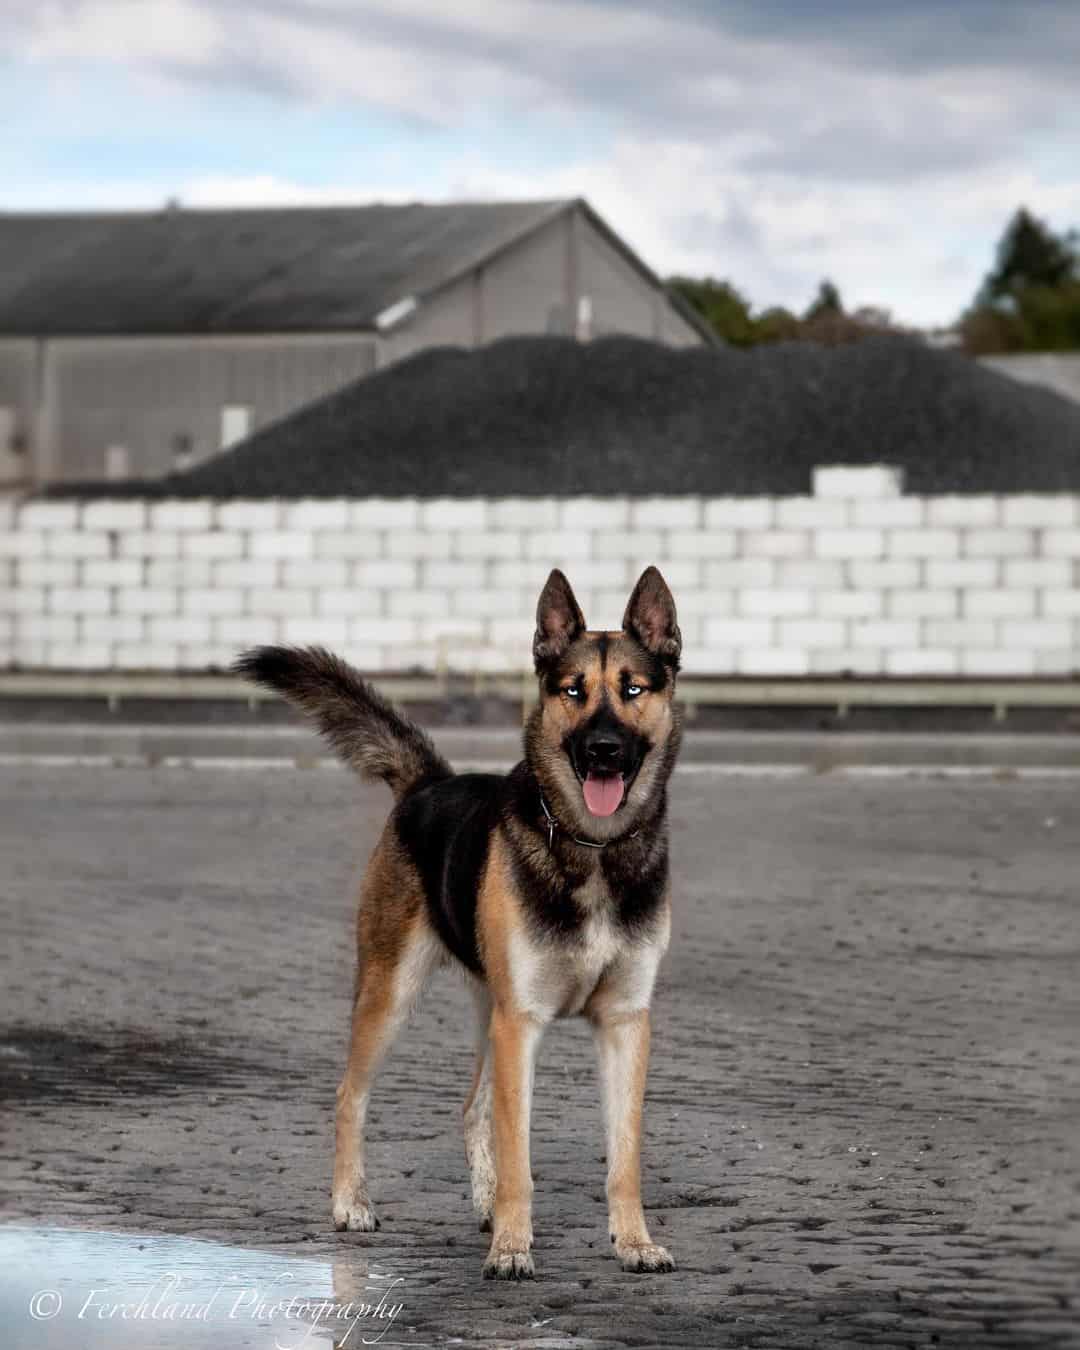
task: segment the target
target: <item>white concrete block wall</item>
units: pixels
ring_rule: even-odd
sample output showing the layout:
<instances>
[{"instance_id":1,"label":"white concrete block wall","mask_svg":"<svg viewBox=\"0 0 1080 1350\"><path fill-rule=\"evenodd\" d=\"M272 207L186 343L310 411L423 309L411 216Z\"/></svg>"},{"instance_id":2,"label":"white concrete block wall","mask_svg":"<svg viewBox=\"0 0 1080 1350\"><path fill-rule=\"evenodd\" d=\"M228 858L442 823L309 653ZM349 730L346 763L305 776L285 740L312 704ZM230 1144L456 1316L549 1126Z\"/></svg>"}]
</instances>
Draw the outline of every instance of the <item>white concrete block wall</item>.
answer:
<instances>
[{"instance_id":1,"label":"white concrete block wall","mask_svg":"<svg viewBox=\"0 0 1080 1350\"><path fill-rule=\"evenodd\" d=\"M660 565L677 596L688 673L706 675L1041 676L1080 672L1080 497L1063 494L904 496L900 472L888 466L825 466L814 472L814 495L777 498L367 499L363 500L0 502L0 668L199 670L225 668L241 648L259 642L318 642L335 647L367 671L436 670L511 672L527 668L536 595L552 565L568 572L591 624L617 626L631 586L647 562Z\"/></svg>"}]
</instances>

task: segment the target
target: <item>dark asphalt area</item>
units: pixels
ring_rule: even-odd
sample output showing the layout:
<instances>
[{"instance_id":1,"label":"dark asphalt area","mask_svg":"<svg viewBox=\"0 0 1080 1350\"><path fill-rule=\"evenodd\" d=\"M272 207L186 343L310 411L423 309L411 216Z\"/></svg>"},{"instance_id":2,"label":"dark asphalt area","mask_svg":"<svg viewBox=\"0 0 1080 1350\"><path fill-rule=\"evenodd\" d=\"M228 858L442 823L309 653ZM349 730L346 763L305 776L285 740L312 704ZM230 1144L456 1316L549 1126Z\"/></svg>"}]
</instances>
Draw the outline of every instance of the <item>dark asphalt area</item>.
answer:
<instances>
[{"instance_id":1,"label":"dark asphalt area","mask_svg":"<svg viewBox=\"0 0 1080 1350\"><path fill-rule=\"evenodd\" d=\"M369 1178L384 1227L372 1236L333 1233L329 1207L334 1090L343 1063L351 989L351 919L357 872L383 820L389 795L338 772L265 768L231 771L9 767L0 770L0 893L3 899L1 1083L5 1097L4 1196L8 1220L135 1232L181 1234L329 1259L343 1288L372 1261L402 1278L403 1316L384 1344L537 1346L1052 1347L1080 1345L1080 808L1076 780L678 777L673 790L675 934L657 994L646 1119L644 1196L652 1230L679 1263L671 1276L625 1275L608 1252L597 1081L587 1029L577 1022L553 1026L542 1050L535 1095L536 1282L509 1286L481 1280L486 1241L472 1217L459 1119L471 1062L466 989L452 974L438 976L376 1086L370 1121Z\"/></svg>"}]
</instances>

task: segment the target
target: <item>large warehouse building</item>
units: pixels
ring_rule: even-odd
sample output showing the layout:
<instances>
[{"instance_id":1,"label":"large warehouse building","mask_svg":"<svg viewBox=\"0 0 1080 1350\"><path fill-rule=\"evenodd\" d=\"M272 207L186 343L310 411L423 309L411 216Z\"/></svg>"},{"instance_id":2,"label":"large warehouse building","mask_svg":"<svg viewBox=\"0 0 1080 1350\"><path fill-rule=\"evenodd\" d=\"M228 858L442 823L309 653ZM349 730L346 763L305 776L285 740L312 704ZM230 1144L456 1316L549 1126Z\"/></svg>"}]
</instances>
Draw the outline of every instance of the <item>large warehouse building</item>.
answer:
<instances>
[{"instance_id":1,"label":"large warehouse building","mask_svg":"<svg viewBox=\"0 0 1080 1350\"><path fill-rule=\"evenodd\" d=\"M587 337L623 332L684 346L709 341L708 329L583 200L216 211L170 208L154 213L41 215L0 214L0 484L31 486L66 480L154 476L198 462L318 396L424 347L447 344L475 346L509 335L549 333Z\"/></svg>"}]
</instances>

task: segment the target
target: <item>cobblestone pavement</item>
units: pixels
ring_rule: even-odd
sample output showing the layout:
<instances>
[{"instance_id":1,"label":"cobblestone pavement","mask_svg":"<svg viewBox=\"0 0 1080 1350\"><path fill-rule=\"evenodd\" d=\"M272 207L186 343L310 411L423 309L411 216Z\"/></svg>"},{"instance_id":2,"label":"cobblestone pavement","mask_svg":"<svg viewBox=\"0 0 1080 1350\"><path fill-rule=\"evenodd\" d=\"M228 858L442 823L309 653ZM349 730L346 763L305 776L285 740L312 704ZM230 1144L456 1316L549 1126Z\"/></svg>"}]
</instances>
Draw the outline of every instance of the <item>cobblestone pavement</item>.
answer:
<instances>
[{"instance_id":1,"label":"cobblestone pavement","mask_svg":"<svg viewBox=\"0 0 1080 1350\"><path fill-rule=\"evenodd\" d=\"M647 1116L645 1195L653 1230L679 1261L673 1276L624 1275L608 1253L596 1077L585 1027L559 1023L545 1041L535 1094L536 1283L499 1286L479 1278L485 1243L471 1216L459 1122L470 1062L465 989L450 973L439 977L396 1049L372 1102L370 1172L384 1227L373 1236L333 1233L328 1213L334 1088L343 1060L351 981L351 892L389 799L338 772L263 769L231 772L8 767L0 780L0 885L4 902L2 1082L8 1099L4 1168L7 1215L40 1223L188 1235L330 1259L342 1291L373 1262L404 1279L398 1343L528 1346L1045 1347L1080 1345L1080 811L1074 782L683 777L674 785L673 828L678 921L657 1002Z\"/></svg>"}]
</instances>

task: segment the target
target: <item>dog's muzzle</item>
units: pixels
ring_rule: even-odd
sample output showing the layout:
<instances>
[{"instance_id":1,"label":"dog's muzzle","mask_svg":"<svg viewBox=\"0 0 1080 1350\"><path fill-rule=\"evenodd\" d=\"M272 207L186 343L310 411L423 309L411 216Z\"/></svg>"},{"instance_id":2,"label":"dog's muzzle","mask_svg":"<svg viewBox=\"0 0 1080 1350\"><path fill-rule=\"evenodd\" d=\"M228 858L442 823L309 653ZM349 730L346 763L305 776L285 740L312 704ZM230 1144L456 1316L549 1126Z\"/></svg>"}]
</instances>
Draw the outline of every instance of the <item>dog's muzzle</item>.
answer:
<instances>
[{"instance_id":1,"label":"dog's muzzle","mask_svg":"<svg viewBox=\"0 0 1080 1350\"><path fill-rule=\"evenodd\" d=\"M623 804L627 792L639 768L647 747L641 738L609 713L601 712L575 735L570 746L570 759L581 782L585 806L594 817L610 817Z\"/></svg>"}]
</instances>

